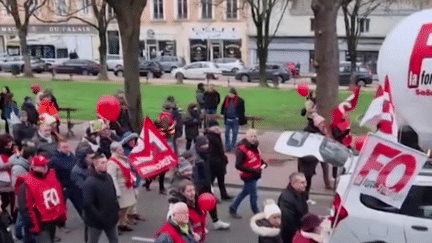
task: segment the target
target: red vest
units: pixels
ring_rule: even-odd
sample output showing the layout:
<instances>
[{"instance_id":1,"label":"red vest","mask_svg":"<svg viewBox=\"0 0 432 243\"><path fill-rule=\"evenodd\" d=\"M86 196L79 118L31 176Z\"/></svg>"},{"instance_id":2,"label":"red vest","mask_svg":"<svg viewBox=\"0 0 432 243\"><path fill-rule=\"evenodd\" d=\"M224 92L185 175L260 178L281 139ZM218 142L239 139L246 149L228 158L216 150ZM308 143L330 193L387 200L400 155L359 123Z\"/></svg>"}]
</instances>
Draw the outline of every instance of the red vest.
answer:
<instances>
[{"instance_id":1,"label":"red vest","mask_svg":"<svg viewBox=\"0 0 432 243\"><path fill-rule=\"evenodd\" d=\"M200 243L201 242L205 242L206 238L206 234L205 230L207 226L207 220L206 213L202 212L203 211L200 212L196 209L191 207L187 207L189 208L189 219L192 226L192 231L195 233L199 234L201 237Z\"/></svg>"},{"instance_id":2,"label":"red vest","mask_svg":"<svg viewBox=\"0 0 432 243\"><path fill-rule=\"evenodd\" d=\"M33 232L41 232L41 224L50 223L62 223L66 221L66 205L62 187L58 180L54 170L51 168L45 178L37 178L30 172L18 178L16 184L16 191L19 191L22 183L26 183L26 199L28 211L33 224Z\"/></svg>"},{"instance_id":3,"label":"red vest","mask_svg":"<svg viewBox=\"0 0 432 243\"><path fill-rule=\"evenodd\" d=\"M187 243L183 238L181 234L175 228L171 223L167 222L166 222L156 234L156 238L161 235L165 233L169 235L170 238L172 239L173 243Z\"/></svg>"},{"instance_id":4,"label":"red vest","mask_svg":"<svg viewBox=\"0 0 432 243\"><path fill-rule=\"evenodd\" d=\"M246 161L243 163L245 167L252 169L258 169L261 167L262 163L262 158L260 153L258 150L258 153L252 150L251 150L244 145L239 145L238 148L239 149L245 153L246 157ZM240 176L242 179L246 179L252 176L254 174L247 172L243 172L243 170L240 174Z\"/></svg>"}]
</instances>

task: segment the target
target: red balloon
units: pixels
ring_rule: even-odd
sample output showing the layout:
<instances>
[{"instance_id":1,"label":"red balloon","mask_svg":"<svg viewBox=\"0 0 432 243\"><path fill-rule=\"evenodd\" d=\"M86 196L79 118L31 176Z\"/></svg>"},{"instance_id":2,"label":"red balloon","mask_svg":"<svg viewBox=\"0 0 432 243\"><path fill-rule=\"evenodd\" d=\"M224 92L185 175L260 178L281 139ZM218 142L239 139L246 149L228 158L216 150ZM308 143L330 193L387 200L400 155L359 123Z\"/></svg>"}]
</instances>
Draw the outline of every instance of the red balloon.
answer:
<instances>
[{"instance_id":1,"label":"red balloon","mask_svg":"<svg viewBox=\"0 0 432 243\"><path fill-rule=\"evenodd\" d=\"M97 111L100 116L105 119L113 122L117 120L120 114L120 103L118 99L113 96L103 96L98 100L97 105Z\"/></svg>"},{"instance_id":2,"label":"red balloon","mask_svg":"<svg viewBox=\"0 0 432 243\"><path fill-rule=\"evenodd\" d=\"M216 206L217 201L215 196L213 194L209 193L206 192L206 193L201 194L198 199L198 205L201 210L205 211L209 211L213 210Z\"/></svg>"},{"instance_id":3,"label":"red balloon","mask_svg":"<svg viewBox=\"0 0 432 243\"><path fill-rule=\"evenodd\" d=\"M299 83L297 86L297 92L298 92L300 96L304 97L308 96L310 91L309 90L308 84L304 82L303 83Z\"/></svg>"},{"instance_id":4,"label":"red balloon","mask_svg":"<svg viewBox=\"0 0 432 243\"><path fill-rule=\"evenodd\" d=\"M356 137L354 142L355 148L359 151L361 150L366 140L367 136L365 135L361 135L357 137Z\"/></svg>"}]
</instances>

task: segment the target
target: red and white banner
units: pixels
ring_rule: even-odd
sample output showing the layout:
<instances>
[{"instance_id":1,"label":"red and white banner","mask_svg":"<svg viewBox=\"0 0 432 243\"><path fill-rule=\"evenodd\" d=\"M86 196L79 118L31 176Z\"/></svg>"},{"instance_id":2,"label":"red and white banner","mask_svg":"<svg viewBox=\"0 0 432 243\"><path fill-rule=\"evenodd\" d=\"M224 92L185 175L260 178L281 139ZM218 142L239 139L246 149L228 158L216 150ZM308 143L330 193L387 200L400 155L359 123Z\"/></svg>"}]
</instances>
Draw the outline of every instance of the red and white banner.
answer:
<instances>
[{"instance_id":1,"label":"red and white banner","mask_svg":"<svg viewBox=\"0 0 432 243\"><path fill-rule=\"evenodd\" d=\"M391 142L371 133L367 139L366 143L363 147L353 179L352 190L359 190L363 193L374 197L394 207L399 208L401 207L414 181L427 159L427 155L398 143Z\"/></svg>"},{"instance_id":2,"label":"red and white banner","mask_svg":"<svg viewBox=\"0 0 432 243\"><path fill-rule=\"evenodd\" d=\"M150 118L146 117L145 120L144 125L137 144L133 149L129 157L129 161L134 167L142 178L153 178L177 166L178 162L178 157L166 140L161 134Z\"/></svg>"}]
</instances>

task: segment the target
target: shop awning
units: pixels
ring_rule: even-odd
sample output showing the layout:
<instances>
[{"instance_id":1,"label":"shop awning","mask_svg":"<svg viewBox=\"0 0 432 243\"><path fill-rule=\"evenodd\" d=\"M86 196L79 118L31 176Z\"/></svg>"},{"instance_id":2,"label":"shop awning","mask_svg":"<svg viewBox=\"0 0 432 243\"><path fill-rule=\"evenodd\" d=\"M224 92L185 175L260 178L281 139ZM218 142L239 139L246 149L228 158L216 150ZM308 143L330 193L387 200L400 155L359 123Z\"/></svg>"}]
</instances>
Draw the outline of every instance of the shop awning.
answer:
<instances>
[{"instance_id":1,"label":"shop awning","mask_svg":"<svg viewBox=\"0 0 432 243\"><path fill-rule=\"evenodd\" d=\"M193 30L189 39L213 40L240 40L241 38L237 31L215 30Z\"/></svg>"}]
</instances>

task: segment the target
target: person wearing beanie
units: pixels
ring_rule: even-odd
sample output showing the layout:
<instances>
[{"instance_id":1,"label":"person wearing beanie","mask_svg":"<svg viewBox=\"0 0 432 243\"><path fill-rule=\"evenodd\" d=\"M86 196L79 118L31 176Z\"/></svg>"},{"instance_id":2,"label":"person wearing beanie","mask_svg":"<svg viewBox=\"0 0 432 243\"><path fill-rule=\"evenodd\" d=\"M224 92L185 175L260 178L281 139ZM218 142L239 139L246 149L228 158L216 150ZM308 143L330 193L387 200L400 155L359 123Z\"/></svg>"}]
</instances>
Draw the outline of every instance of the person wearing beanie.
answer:
<instances>
[{"instance_id":1,"label":"person wearing beanie","mask_svg":"<svg viewBox=\"0 0 432 243\"><path fill-rule=\"evenodd\" d=\"M174 171L171 181L171 185L170 188L176 188L178 187L180 182L185 179L192 180L193 171L193 167L190 161L182 155L179 159L179 163ZM193 157L188 157L191 158Z\"/></svg>"},{"instance_id":2,"label":"person wearing beanie","mask_svg":"<svg viewBox=\"0 0 432 243\"><path fill-rule=\"evenodd\" d=\"M275 201L271 199L267 199L264 208L264 212L256 214L252 217L250 221L250 225L253 231L259 236L258 243L283 243L280 233L281 231L280 227L281 225L281 212L280 208L276 205Z\"/></svg>"},{"instance_id":3,"label":"person wearing beanie","mask_svg":"<svg viewBox=\"0 0 432 243\"><path fill-rule=\"evenodd\" d=\"M31 171L23 176L18 177L15 187L18 197L18 210L23 217L30 219L31 224L30 231L34 236L36 243L54 242L56 227L65 226L67 212L65 199L62 186L54 170L48 167L50 160L43 155L37 155L31 159ZM45 192L51 192L47 195Z\"/></svg>"},{"instance_id":4,"label":"person wearing beanie","mask_svg":"<svg viewBox=\"0 0 432 243\"><path fill-rule=\"evenodd\" d=\"M189 105L187 111L188 113L184 121L185 129L185 136L187 141L186 146L186 150L188 150L192 147L192 142L195 142L196 138L199 134L199 127L201 123L201 116L200 111L197 105L193 103Z\"/></svg>"},{"instance_id":5,"label":"person wearing beanie","mask_svg":"<svg viewBox=\"0 0 432 243\"><path fill-rule=\"evenodd\" d=\"M225 183L225 179L226 169L228 162L228 160L225 154L221 136L221 132L219 127L219 123L215 120L208 120L208 127L204 134L209 141L209 150L210 152L209 156L209 160L211 171L211 180L213 185L215 179L217 179L222 201L223 200L229 200L233 198L233 197L227 194Z\"/></svg>"},{"instance_id":6,"label":"person wearing beanie","mask_svg":"<svg viewBox=\"0 0 432 243\"><path fill-rule=\"evenodd\" d=\"M320 243L324 242L324 238L323 221L324 219L314 214L308 213L301 220L301 227L296 233L294 237L292 242L295 243Z\"/></svg>"},{"instance_id":7,"label":"person wearing beanie","mask_svg":"<svg viewBox=\"0 0 432 243\"><path fill-rule=\"evenodd\" d=\"M221 114L224 115L225 127L225 147L227 151L233 150L237 145L237 139L239 128L239 126L247 124L247 121L245 115L245 103L243 99L238 96L237 91L233 88L231 88L229 94L225 98L221 108Z\"/></svg>"},{"instance_id":8,"label":"person wearing beanie","mask_svg":"<svg viewBox=\"0 0 432 243\"><path fill-rule=\"evenodd\" d=\"M241 218L241 216L237 214L237 210L242 201L249 195L250 199L251 208L254 214L257 214L259 212L257 200L258 200L257 182L261 177L262 170L266 168L267 164L263 160L260 152L258 148L259 143L256 130L250 129L246 132L246 137L240 141L237 147L236 156L236 169L240 171L240 177L244 182L242 190L238 195L233 203L229 208L230 215L234 218Z\"/></svg>"},{"instance_id":9,"label":"person wearing beanie","mask_svg":"<svg viewBox=\"0 0 432 243\"><path fill-rule=\"evenodd\" d=\"M20 123L13 125L13 129L12 129L15 142L19 146L23 140L26 139L32 139L36 132L36 127L28 121L28 115L26 111L21 111L19 114Z\"/></svg>"},{"instance_id":10,"label":"person wearing beanie","mask_svg":"<svg viewBox=\"0 0 432 243\"><path fill-rule=\"evenodd\" d=\"M209 159L210 153L209 146L209 142L206 136L198 136L194 147L190 149L193 153L193 181L195 185L199 196L200 195L207 192L212 194L211 172ZM230 224L219 220L217 212L217 207L209 212L212 219L214 228L217 229L226 229L230 227Z\"/></svg>"},{"instance_id":11,"label":"person wearing beanie","mask_svg":"<svg viewBox=\"0 0 432 243\"><path fill-rule=\"evenodd\" d=\"M178 202L172 205L171 210L172 214L164 224L158 231L155 236L155 243L168 243L166 242L175 243L196 243L198 238L192 233L189 218L189 212L188 205L183 202Z\"/></svg>"}]
</instances>

